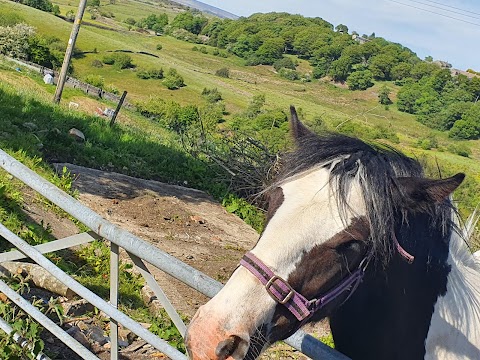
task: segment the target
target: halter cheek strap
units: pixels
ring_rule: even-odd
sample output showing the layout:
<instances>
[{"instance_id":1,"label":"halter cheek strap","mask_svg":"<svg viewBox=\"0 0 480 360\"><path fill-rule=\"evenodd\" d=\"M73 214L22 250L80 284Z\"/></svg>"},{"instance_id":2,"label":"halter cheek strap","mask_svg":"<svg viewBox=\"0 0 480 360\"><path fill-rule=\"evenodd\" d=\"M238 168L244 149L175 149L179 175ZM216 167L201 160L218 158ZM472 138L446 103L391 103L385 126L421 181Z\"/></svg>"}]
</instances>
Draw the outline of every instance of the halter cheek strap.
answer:
<instances>
[{"instance_id":1,"label":"halter cheek strap","mask_svg":"<svg viewBox=\"0 0 480 360\"><path fill-rule=\"evenodd\" d=\"M244 267L252 273L265 287L268 294L277 302L283 305L300 321L306 321L318 311L345 292L350 291L349 295L345 301L351 296L363 278L366 269L373 253L369 253L362 261L357 269L332 289L320 298L309 300L290 286L287 281L276 275L259 259L249 251L240 261L240 265Z\"/></svg>"}]
</instances>

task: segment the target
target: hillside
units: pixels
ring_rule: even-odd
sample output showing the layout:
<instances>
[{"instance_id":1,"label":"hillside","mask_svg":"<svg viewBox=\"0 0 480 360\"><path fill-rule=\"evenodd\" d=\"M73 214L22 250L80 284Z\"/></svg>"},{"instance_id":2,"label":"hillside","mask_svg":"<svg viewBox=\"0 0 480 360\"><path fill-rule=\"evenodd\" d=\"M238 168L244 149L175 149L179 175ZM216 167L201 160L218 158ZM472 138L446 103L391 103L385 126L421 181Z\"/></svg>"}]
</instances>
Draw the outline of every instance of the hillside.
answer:
<instances>
[{"instance_id":1,"label":"hillside","mask_svg":"<svg viewBox=\"0 0 480 360\"><path fill-rule=\"evenodd\" d=\"M218 21L212 18L202 32L208 35L208 44L197 44L181 40L171 35L156 36L154 31L137 31L136 25L128 25L125 21L129 18L139 21L153 13L158 14L166 13L171 24L175 17L186 9L163 1L152 3L134 0L119 0L107 3L103 2L99 8L88 8L77 44L78 54L73 60L74 76L82 80L92 77L102 78L105 86L128 91L128 102L140 103L147 107L149 99L169 103L173 101L184 107L190 105L208 109L210 103L202 93L206 89L217 89L224 109L217 128L221 130L235 129L249 132L254 126L255 119L239 121L258 96L264 96L264 101L261 105L260 115L270 117L281 125L285 120L276 111L285 113L290 103L298 107L304 121L315 129L327 128L370 139L387 141L415 156L423 157L425 153L447 168L447 172L467 170L475 184L479 176L480 145L478 141L455 141L449 138L447 132L429 128L421 123L410 113L397 111L396 97L402 86L398 81L388 80L373 81L373 86L363 91L350 91L344 81L333 82L330 76L317 80L307 79L320 65L300 51L308 51L308 20L315 26L320 27L341 44L352 44L352 39L339 31L333 33L333 25L319 18L307 20L297 16L291 19L304 24L296 36L305 33L305 43L292 41L291 46L299 48L299 55L289 54L283 55L295 63L296 72L302 76L301 80L292 81L283 77L270 65L245 66L246 61L238 47L244 27L259 26L254 23L283 24L289 21L285 14L271 14L263 18L259 15L236 23L229 20L212 32ZM50 14L4 0L0 0L2 11L14 14L36 28L39 36L54 36L66 43L72 24ZM153 79L141 79L136 75L143 69L161 69L166 72L173 67L183 78L186 86L173 91L166 88L161 81ZM103 64L104 58L116 50L129 51L134 67L123 69ZM274 142L277 149L285 145L286 129L279 126L271 129L256 130L264 141ZM222 50L217 40L219 35L230 28L237 32L229 38L232 43L228 51ZM394 105L386 106L378 104L378 95L385 84L390 90ZM397 44L385 43L379 38L374 41L384 46L401 49L407 57L414 59L415 55ZM54 0L63 15L73 8L68 0ZM219 77L214 74L221 68L229 69L229 77ZM97 28L87 23L108 25L111 30ZM463 150L471 153L470 158L455 155ZM49 94L52 90L42 85L38 86ZM94 108L92 101L88 100L88 112ZM468 208L472 209L475 199L469 199ZM264 33L272 36L268 29ZM77 96L74 101L82 102ZM477 185L470 184L471 190ZM435 146L428 145L433 141ZM150 56L139 52L155 55Z\"/></svg>"}]
</instances>

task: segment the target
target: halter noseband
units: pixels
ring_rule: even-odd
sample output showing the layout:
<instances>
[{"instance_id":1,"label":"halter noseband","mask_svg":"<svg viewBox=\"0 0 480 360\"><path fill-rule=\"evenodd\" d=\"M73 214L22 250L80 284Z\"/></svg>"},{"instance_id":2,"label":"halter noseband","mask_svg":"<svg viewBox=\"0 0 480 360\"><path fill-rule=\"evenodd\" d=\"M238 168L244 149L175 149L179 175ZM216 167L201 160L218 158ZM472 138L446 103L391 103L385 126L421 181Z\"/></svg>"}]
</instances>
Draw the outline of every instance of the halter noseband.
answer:
<instances>
[{"instance_id":1,"label":"halter noseband","mask_svg":"<svg viewBox=\"0 0 480 360\"><path fill-rule=\"evenodd\" d=\"M287 281L277 275L266 265L251 252L247 252L240 261L240 265L244 267L248 270L264 285L267 292L276 302L285 306L300 322L304 322L314 315L314 313L325 307L329 303L344 293L350 292L344 302L348 300L363 279L366 270L373 256L374 252L370 250L360 263L357 269L349 275L324 295L317 299L309 300L290 286ZM400 255L410 264L414 261L414 257L402 248L395 236L393 236L395 245Z\"/></svg>"},{"instance_id":2,"label":"halter noseband","mask_svg":"<svg viewBox=\"0 0 480 360\"><path fill-rule=\"evenodd\" d=\"M318 311L345 292L349 291L350 293L346 300L348 299L358 286L363 278L366 269L373 255L371 251L361 262L357 269L332 289L320 298L309 300L290 286L287 281L276 275L259 259L249 251L243 257L239 264L244 267L260 280L265 287L268 294L277 302L283 305L300 321L306 321Z\"/></svg>"}]
</instances>

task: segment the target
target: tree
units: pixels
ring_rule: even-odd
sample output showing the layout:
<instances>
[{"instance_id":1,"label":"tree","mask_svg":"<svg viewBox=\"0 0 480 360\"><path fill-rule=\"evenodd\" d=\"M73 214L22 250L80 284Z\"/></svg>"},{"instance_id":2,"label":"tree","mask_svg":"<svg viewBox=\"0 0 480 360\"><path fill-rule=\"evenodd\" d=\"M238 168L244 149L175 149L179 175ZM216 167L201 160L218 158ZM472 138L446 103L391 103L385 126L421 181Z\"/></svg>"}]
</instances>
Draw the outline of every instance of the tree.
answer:
<instances>
[{"instance_id":1,"label":"tree","mask_svg":"<svg viewBox=\"0 0 480 360\"><path fill-rule=\"evenodd\" d=\"M425 77L432 75L433 73L439 69L438 66L432 63L422 62L417 62L413 67L411 71L411 75L414 79L419 80Z\"/></svg>"},{"instance_id":2,"label":"tree","mask_svg":"<svg viewBox=\"0 0 480 360\"><path fill-rule=\"evenodd\" d=\"M271 38L265 40L263 44L259 47L255 54L258 58L260 62L260 64L269 65L273 64L276 60L282 58L285 44L284 40L281 38Z\"/></svg>"},{"instance_id":3,"label":"tree","mask_svg":"<svg viewBox=\"0 0 480 360\"><path fill-rule=\"evenodd\" d=\"M373 76L376 80L391 80L391 72L393 68L397 63L395 57L389 54L379 54L372 58L369 64L369 68L372 72Z\"/></svg>"},{"instance_id":4,"label":"tree","mask_svg":"<svg viewBox=\"0 0 480 360\"><path fill-rule=\"evenodd\" d=\"M53 4L48 0L21 0L23 1L19 1L25 5L41 10L47 12L52 12L53 6Z\"/></svg>"},{"instance_id":5,"label":"tree","mask_svg":"<svg viewBox=\"0 0 480 360\"><path fill-rule=\"evenodd\" d=\"M449 137L456 139L465 140L474 139L478 139L480 135L480 129L478 124L470 120L463 120L463 119L455 122L453 126L449 132Z\"/></svg>"},{"instance_id":6,"label":"tree","mask_svg":"<svg viewBox=\"0 0 480 360\"><path fill-rule=\"evenodd\" d=\"M363 71L356 71L349 75L347 79L347 84L350 90L365 90L370 87L373 86L373 81L372 83L373 77L371 71L367 70Z\"/></svg>"},{"instance_id":7,"label":"tree","mask_svg":"<svg viewBox=\"0 0 480 360\"><path fill-rule=\"evenodd\" d=\"M389 96L391 92L390 88L389 88L385 85L383 85L380 89L378 96L379 102L380 104L385 105L389 105L393 103L389 97Z\"/></svg>"},{"instance_id":8,"label":"tree","mask_svg":"<svg viewBox=\"0 0 480 360\"><path fill-rule=\"evenodd\" d=\"M203 28L207 25L209 19L200 14L194 14L190 11L189 11L178 14L171 23L172 28L177 28L184 29L192 33L197 35L201 33Z\"/></svg>"},{"instance_id":9,"label":"tree","mask_svg":"<svg viewBox=\"0 0 480 360\"><path fill-rule=\"evenodd\" d=\"M333 61L329 69L329 75L332 76L333 80L337 82L341 82L346 80L352 69L352 66L351 59L345 57L341 57L340 59Z\"/></svg>"},{"instance_id":10,"label":"tree","mask_svg":"<svg viewBox=\"0 0 480 360\"><path fill-rule=\"evenodd\" d=\"M406 83L400 90L397 95L397 107L399 111L410 113L415 113L415 107L416 101L422 94L421 88L418 84L414 83Z\"/></svg>"},{"instance_id":11,"label":"tree","mask_svg":"<svg viewBox=\"0 0 480 360\"><path fill-rule=\"evenodd\" d=\"M28 59L29 49L30 44L29 42L35 33L34 28L28 25L21 23L23 24L17 24L13 26L0 27L0 53L12 57L22 59Z\"/></svg>"},{"instance_id":12,"label":"tree","mask_svg":"<svg viewBox=\"0 0 480 360\"><path fill-rule=\"evenodd\" d=\"M390 74L392 80L401 80L411 76L410 75L413 65L408 63L402 62L392 67Z\"/></svg>"},{"instance_id":13,"label":"tree","mask_svg":"<svg viewBox=\"0 0 480 360\"><path fill-rule=\"evenodd\" d=\"M335 27L335 29L336 31L344 34L348 34L348 27L346 25L340 24Z\"/></svg>"}]
</instances>

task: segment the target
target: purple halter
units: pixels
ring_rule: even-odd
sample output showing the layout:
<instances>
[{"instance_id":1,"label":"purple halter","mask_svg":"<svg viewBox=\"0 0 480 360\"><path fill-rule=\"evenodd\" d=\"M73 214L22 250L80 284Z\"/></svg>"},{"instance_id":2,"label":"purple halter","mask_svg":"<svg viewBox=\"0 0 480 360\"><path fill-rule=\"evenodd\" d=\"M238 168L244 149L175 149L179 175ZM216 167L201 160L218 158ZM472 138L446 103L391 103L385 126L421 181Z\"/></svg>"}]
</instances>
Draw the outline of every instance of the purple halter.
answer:
<instances>
[{"instance_id":1,"label":"purple halter","mask_svg":"<svg viewBox=\"0 0 480 360\"><path fill-rule=\"evenodd\" d=\"M283 305L300 321L306 321L316 312L345 292L349 291L350 293L345 302L356 289L363 278L366 269L373 255L372 251L362 260L359 266L355 271L345 278L337 285L323 296L317 299L308 300L289 285L288 282L273 273L263 262L250 252L247 252L240 261L240 265L244 267L260 280L265 287L268 294L277 302Z\"/></svg>"},{"instance_id":2,"label":"purple halter","mask_svg":"<svg viewBox=\"0 0 480 360\"><path fill-rule=\"evenodd\" d=\"M276 275L263 262L250 252L247 252L240 261L240 265L244 267L252 273L264 285L267 292L276 302L285 306L299 321L304 322L329 303L344 293L349 292L348 296L344 301L348 300L363 279L365 272L373 256L373 251L369 251L361 262L356 270L346 277L337 285L320 298L309 300L290 286L287 281ZM415 258L402 248L395 236L393 236L395 245L400 255L411 264Z\"/></svg>"}]
</instances>

